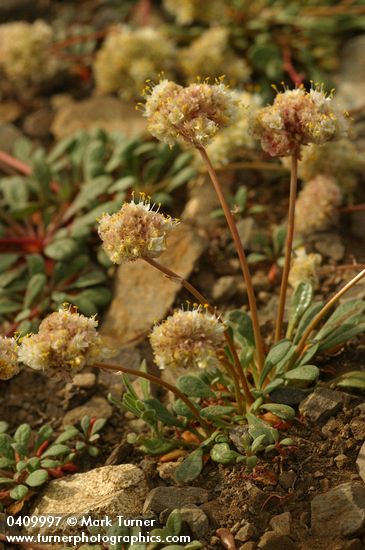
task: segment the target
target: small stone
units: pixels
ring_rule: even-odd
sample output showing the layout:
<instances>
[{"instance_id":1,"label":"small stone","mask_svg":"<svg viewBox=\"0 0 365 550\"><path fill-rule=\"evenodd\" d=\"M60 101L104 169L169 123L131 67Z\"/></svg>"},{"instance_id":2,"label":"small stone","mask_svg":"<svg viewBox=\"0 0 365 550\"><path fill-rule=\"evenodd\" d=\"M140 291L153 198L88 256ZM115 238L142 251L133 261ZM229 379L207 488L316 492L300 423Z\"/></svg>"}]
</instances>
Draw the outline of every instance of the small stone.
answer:
<instances>
[{"instance_id":1,"label":"small stone","mask_svg":"<svg viewBox=\"0 0 365 550\"><path fill-rule=\"evenodd\" d=\"M194 537L198 538L200 537L204 537L208 534L209 530L209 523L208 518L202 509L195 505L191 505L188 507L184 507L179 509L179 513L183 522L185 522L189 527Z\"/></svg>"},{"instance_id":2,"label":"small stone","mask_svg":"<svg viewBox=\"0 0 365 550\"><path fill-rule=\"evenodd\" d=\"M322 432L325 437L329 437L332 436L333 432L337 431L339 429L339 425L338 421L335 418L331 417L322 428Z\"/></svg>"},{"instance_id":3,"label":"small stone","mask_svg":"<svg viewBox=\"0 0 365 550\"><path fill-rule=\"evenodd\" d=\"M118 514L127 517L138 517L142 512L143 503L148 491L145 475L141 469L131 463L114 466L106 466L94 469L85 473L76 474L50 481L31 508L31 514L49 516L59 515L66 517L71 516L79 518L83 516L102 517L109 516L115 519ZM68 531L67 522L63 520L58 527L56 524L33 528L32 532L39 532L46 534Z\"/></svg>"},{"instance_id":4,"label":"small stone","mask_svg":"<svg viewBox=\"0 0 365 550\"><path fill-rule=\"evenodd\" d=\"M289 489L293 487L295 482L297 478L297 474L292 470L288 470L290 471L284 471L280 474L279 478L279 482L281 486L285 489Z\"/></svg>"},{"instance_id":5,"label":"small stone","mask_svg":"<svg viewBox=\"0 0 365 550\"><path fill-rule=\"evenodd\" d=\"M126 442L123 442L116 445L108 457L105 462L105 465L115 465L124 462L127 457L132 453L133 449L133 445Z\"/></svg>"},{"instance_id":6,"label":"small stone","mask_svg":"<svg viewBox=\"0 0 365 550\"><path fill-rule=\"evenodd\" d=\"M0 124L0 150L8 153L12 153L14 146L15 142L20 138L24 137L18 128L12 124Z\"/></svg>"},{"instance_id":7,"label":"small stone","mask_svg":"<svg viewBox=\"0 0 365 550\"><path fill-rule=\"evenodd\" d=\"M319 471L315 471L313 475L315 479L322 478L324 476L323 472Z\"/></svg>"},{"instance_id":8,"label":"small stone","mask_svg":"<svg viewBox=\"0 0 365 550\"><path fill-rule=\"evenodd\" d=\"M215 536L212 536L210 539L210 543L212 546L216 546L220 541L219 537Z\"/></svg>"},{"instance_id":9,"label":"small stone","mask_svg":"<svg viewBox=\"0 0 365 550\"><path fill-rule=\"evenodd\" d=\"M144 503L143 512L150 511L154 512L158 514L166 509L172 510L178 508L182 508L192 504L201 504L208 501L209 492L199 487L185 487L181 488L177 487L156 487L150 491Z\"/></svg>"},{"instance_id":10,"label":"small stone","mask_svg":"<svg viewBox=\"0 0 365 550\"><path fill-rule=\"evenodd\" d=\"M339 536L348 537L356 534L362 530L365 525L365 488L363 484L355 482L347 482L329 490L328 492L315 496L311 503L311 523L314 534L320 534L326 532L331 533L332 537Z\"/></svg>"},{"instance_id":11,"label":"small stone","mask_svg":"<svg viewBox=\"0 0 365 550\"><path fill-rule=\"evenodd\" d=\"M173 462L159 463L157 466L157 470L161 479L166 480L164 481L176 482L175 477L175 473L176 469L180 466L180 462L176 461L177 462Z\"/></svg>"},{"instance_id":12,"label":"small stone","mask_svg":"<svg viewBox=\"0 0 365 550\"><path fill-rule=\"evenodd\" d=\"M290 406L294 406L298 405L302 401L303 401L308 394L309 393L305 390L297 388L283 387L279 387L281 388L277 388L270 393L270 398L272 402L276 403L285 404Z\"/></svg>"},{"instance_id":13,"label":"small stone","mask_svg":"<svg viewBox=\"0 0 365 550\"><path fill-rule=\"evenodd\" d=\"M330 258L335 261L339 261L343 259L345 252L345 247L342 241L340 236L336 233L321 233L319 238L315 241L314 245L316 250L322 255Z\"/></svg>"},{"instance_id":14,"label":"small stone","mask_svg":"<svg viewBox=\"0 0 365 550\"><path fill-rule=\"evenodd\" d=\"M364 442L362 446L360 449L356 462L356 466L359 473L359 474L364 482L365 482L365 444Z\"/></svg>"},{"instance_id":15,"label":"small stone","mask_svg":"<svg viewBox=\"0 0 365 550\"><path fill-rule=\"evenodd\" d=\"M334 461L338 469L342 469L348 461L348 457L347 456L343 454L338 454L334 459Z\"/></svg>"},{"instance_id":16,"label":"small stone","mask_svg":"<svg viewBox=\"0 0 365 550\"><path fill-rule=\"evenodd\" d=\"M85 416L108 419L112 416L113 410L111 406L105 398L101 397L95 396L88 401L84 404L68 411L65 415L62 422L63 426L70 424L74 425L81 421L81 419Z\"/></svg>"},{"instance_id":17,"label":"small stone","mask_svg":"<svg viewBox=\"0 0 365 550\"><path fill-rule=\"evenodd\" d=\"M94 386L96 382L96 376L94 373L90 373L84 372L86 373L80 373L75 375L72 381L72 384L80 388L90 388Z\"/></svg>"},{"instance_id":18,"label":"small stone","mask_svg":"<svg viewBox=\"0 0 365 550\"><path fill-rule=\"evenodd\" d=\"M257 547L263 550L282 550L288 548L292 548L294 542L289 537L278 533L274 531L268 531L261 537Z\"/></svg>"},{"instance_id":19,"label":"small stone","mask_svg":"<svg viewBox=\"0 0 365 550\"><path fill-rule=\"evenodd\" d=\"M222 301L227 300L231 298L236 294L237 290L237 278L233 276L228 275L219 278L214 284L211 293L213 301Z\"/></svg>"},{"instance_id":20,"label":"small stone","mask_svg":"<svg viewBox=\"0 0 365 550\"><path fill-rule=\"evenodd\" d=\"M229 430L229 437L232 442L236 448L240 453L245 453L245 449L242 442L243 438L244 437L248 435L248 426L238 426Z\"/></svg>"},{"instance_id":21,"label":"small stone","mask_svg":"<svg viewBox=\"0 0 365 550\"><path fill-rule=\"evenodd\" d=\"M257 534L257 531L253 523L246 523L244 526L239 529L235 536L235 539L241 542L244 542L248 541L253 538L256 538Z\"/></svg>"},{"instance_id":22,"label":"small stone","mask_svg":"<svg viewBox=\"0 0 365 550\"><path fill-rule=\"evenodd\" d=\"M343 404L343 397L340 392L324 388L320 388L309 395L305 400L300 403L299 408L300 413L311 421L316 422L324 420L338 412L341 408Z\"/></svg>"},{"instance_id":23,"label":"small stone","mask_svg":"<svg viewBox=\"0 0 365 550\"><path fill-rule=\"evenodd\" d=\"M222 524L223 519L224 515L224 511L222 509L221 503L217 500L211 500L204 503L199 507L205 512L209 519L210 523L213 528L217 528L218 526Z\"/></svg>"},{"instance_id":24,"label":"small stone","mask_svg":"<svg viewBox=\"0 0 365 550\"><path fill-rule=\"evenodd\" d=\"M26 116L23 126L23 130L28 136L36 138L43 138L47 137L50 133L51 126L53 121L54 115L53 111L47 108L42 108L35 111Z\"/></svg>"},{"instance_id":25,"label":"small stone","mask_svg":"<svg viewBox=\"0 0 365 550\"><path fill-rule=\"evenodd\" d=\"M18 102L12 101L2 101L0 104L0 123L9 123L13 122L18 119L21 114L23 110L21 106Z\"/></svg>"},{"instance_id":26,"label":"small stone","mask_svg":"<svg viewBox=\"0 0 365 550\"><path fill-rule=\"evenodd\" d=\"M272 517L270 521L270 525L271 527L274 531L283 535L288 535L289 537L291 530L291 520L292 522L291 513L289 512L285 512L283 513Z\"/></svg>"},{"instance_id":27,"label":"small stone","mask_svg":"<svg viewBox=\"0 0 365 550\"><path fill-rule=\"evenodd\" d=\"M235 535L238 531L240 527L240 522L236 522L230 529L231 533Z\"/></svg>"},{"instance_id":28,"label":"small stone","mask_svg":"<svg viewBox=\"0 0 365 550\"><path fill-rule=\"evenodd\" d=\"M330 483L328 478L324 478L320 480L319 484L322 491L324 492L328 491L329 487L330 487Z\"/></svg>"},{"instance_id":29,"label":"small stone","mask_svg":"<svg viewBox=\"0 0 365 550\"><path fill-rule=\"evenodd\" d=\"M244 248L251 248L250 244L251 244L252 239L255 226L255 222L252 217L248 217L240 220L236 224L240 239L242 244Z\"/></svg>"},{"instance_id":30,"label":"small stone","mask_svg":"<svg viewBox=\"0 0 365 550\"><path fill-rule=\"evenodd\" d=\"M257 547L256 543L252 541L248 541L250 542L247 542L241 546L240 545L239 550L255 550Z\"/></svg>"},{"instance_id":31,"label":"small stone","mask_svg":"<svg viewBox=\"0 0 365 550\"><path fill-rule=\"evenodd\" d=\"M355 418L351 420L350 425L351 430L356 440L360 441L364 441L365 439L365 420L361 418Z\"/></svg>"}]
</instances>

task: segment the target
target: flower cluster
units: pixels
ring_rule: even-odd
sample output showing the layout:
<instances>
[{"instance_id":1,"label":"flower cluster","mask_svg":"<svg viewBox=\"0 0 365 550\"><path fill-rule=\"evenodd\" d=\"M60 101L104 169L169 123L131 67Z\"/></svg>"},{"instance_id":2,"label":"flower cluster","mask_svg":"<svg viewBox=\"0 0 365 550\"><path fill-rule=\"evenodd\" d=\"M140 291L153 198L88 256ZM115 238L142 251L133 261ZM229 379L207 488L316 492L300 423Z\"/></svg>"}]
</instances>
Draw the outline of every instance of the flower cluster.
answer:
<instances>
[{"instance_id":1,"label":"flower cluster","mask_svg":"<svg viewBox=\"0 0 365 550\"><path fill-rule=\"evenodd\" d=\"M207 147L207 152L210 159L214 166L220 166L228 163L242 156L242 152L247 149L251 150L256 147L256 142L249 130L249 118L248 113L252 114L260 107L260 99L258 95L251 94L247 92L242 92L236 91L236 96L239 102L238 112L235 120L228 126L220 131L213 139Z\"/></svg>"},{"instance_id":2,"label":"flower cluster","mask_svg":"<svg viewBox=\"0 0 365 550\"><path fill-rule=\"evenodd\" d=\"M219 322L218 318L199 307L192 310L178 310L161 324L155 326L150 336L150 340L154 355L156 364L162 369L168 368L199 369L217 366L219 364L218 353L224 345L224 325Z\"/></svg>"},{"instance_id":3,"label":"flower cluster","mask_svg":"<svg viewBox=\"0 0 365 550\"><path fill-rule=\"evenodd\" d=\"M107 348L102 338L96 331L97 323L94 317L88 318L76 312L72 311L70 307L65 307L56 312L52 313L41 322L38 333L23 338L18 353L19 361L32 369L48 371L58 377L68 377L75 374L86 366L90 366L113 355L112 350Z\"/></svg>"},{"instance_id":4,"label":"flower cluster","mask_svg":"<svg viewBox=\"0 0 365 550\"><path fill-rule=\"evenodd\" d=\"M126 26L120 26L109 33L97 54L93 67L97 90L102 93L117 92L125 99L138 98L147 79L157 79L159 74L163 72L169 75L174 63L175 47L159 30L151 28L145 28L133 30Z\"/></svg>"},{"instance_id":5,"label":"flower cluster","mask_svg":"<svg viewBox=\"0 0 365 550\"><path fill-rule=\"evenodd\" d=\"M0 337L0 380L7 380L11 378L19 372L18 359L18 343L14 338Z\"/></svg>"},{"instance_id":6,"label":"flower cluster","mask_svg":"<svg viewBox=\"0 0 365 550\"><path fill-rule=\"evenodd\" d=\"M188 48L185 48L180 51L179 60L182 70L189 82L193 82L198 74L204 77L208 77L217 78L224 73L227 80L231 85L235 85L247 81L250 73L250 69L244 59L236 55L229 45L229 32L227 28L221 27L213 27L202 34L196 39L192 43Z\"/></svg>"},{"instance_id":7,"label":"flower cluster","mask_svg":"<svg viewBox=\"0 0 365 550\"><path fill-rule=\"evenodd\" d=\"M307 254L304 247L302 247L294 251L294 257L291 266L289 276L289 282L294 290L302 281L309 281L314 287L317 286L318 282L317 268L320 266L322 258L320 254L312 253Z\"/></svg>"},{"instance_id":8,"label":"flower cluster","mask_svg":"<svg viewBox=\"0 0 365 550\"><path fill-rule=\"evenodd\" d=\"M364 160L352 142L346 139L327 143L319 146L311 145L304 149L301 162L299 164L299 176L305 181L309 181L318 174L323 174L335 178L337 183L344 194L348 194L352 192L356 185L359 177L364 171L365 165Z\"/></svg>"},{"instance_id":9,"label":"flower cluster","mask_svg":"<svg viewBox=\"0 0 365 550\"><path fill-rule=\"evenodd\" d=\"M98 231L100 237L103 242L103 248L113 263L119 264L123 262L132 261L142 258L157 258L166 248L166 239L168 234L179 221L165 216L157 211L154 211L149 200L145 200L143 194L138 202L132 201L128 203L124 203L120 211L111 215L105 214L100 218Z\"/></svg>"},{"instance_id":10,"label":"flower cluster","mask_svg":"<svg viewBox=\"0 0 365 550\"><path fill-rule=\"evenodd\" d=\"M164 0L164 8L176 18L177 25L188 25L192 23L196 20L206 22L222 21L222 18L225 16L226 10L225 2L221 0L209 0L209 2L204 2L201 0Z\"/></svg>"},{"instance_id":11,"label":"flower cluster","mask_svg":"<svg viewBox=\"0 0 365 550\"><path fill-rule=\"evenodd\" d=\"M321 88L312 88L308 93L304 88L300 87L293 90L286 90L277 94L273 104L259 110L253 118L253 135L261 141L262 149L274 157L279 157L293 155L300 157L301 147L310 143L319 144L338 139L346 135L347 123L345 116L339 112L333 104L333 98L325 94Z\"/></svg>"},{"instance_id":12,"label":"flower cluster","mask_svg":"<svg viewBox=\"0 0 365 550\"><path fill-rule=\"evenodd\" d=\"M53 37L53 32L50 26L42 21L36 21L32 24L21 21L21 22L8 23L0 26L0 66L8 78L17 82L37 84L49 80L60 68L60 61L55 56L51 56L49 50Z\"/></svg>"},{"instance_id":13,"label":"flower cluster","mask_svg":"<svg viewBox=\"0 0 365 550\"><path fill-rule=\"evenodd\" d=\"M148 90L144 113L148 120L148 129L153 136L171 146L178 142L187 143L198 147L208 144L220 128L225 127L234 120L237 115L239 102L234 92L230 90L221 82L212 85L200 82L183 87L164 79L159 84Z\"/></svg>"},{"instance_id":14,"label":"flower cluster","mask_svg":"<svg viewBox=\"0 0 365 550\"><path fill-rule=\"evenodd\" d=\"M300 193L296 202L296 217L295 215L296 230L298 234L305 235L318 231L322 231L331 228L338 220L338 207L340 206L342 198L341 192L334 179L323 175L319 175L307 183Z\"/></svg>"}]
</instances>

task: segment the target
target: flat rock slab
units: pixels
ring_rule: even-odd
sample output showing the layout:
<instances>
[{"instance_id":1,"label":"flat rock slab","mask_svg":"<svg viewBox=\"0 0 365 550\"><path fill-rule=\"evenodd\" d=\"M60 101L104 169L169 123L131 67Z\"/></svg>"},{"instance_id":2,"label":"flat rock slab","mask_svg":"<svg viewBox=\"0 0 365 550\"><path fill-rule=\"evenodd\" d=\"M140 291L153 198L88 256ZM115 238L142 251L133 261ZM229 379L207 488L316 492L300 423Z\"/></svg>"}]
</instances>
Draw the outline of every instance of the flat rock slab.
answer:
<instances>
[{"instance_id":1,"label":"flat rock slab","mask_svg":"<svg viewBox=\"0 0 365 550\"><path fill-rule=\"evenodd\" d=\"M142 470L133 464L123 464L121 465L100 467L85 473L76 474L52 481L47 486L43 493L39 496L29 515L36 515L74 517L78 518L78 525L72 528L68 527L66 521L62 521L59 526L37 528L37 532L45 534L80 530L86 531L85 527L80 526L81 517L92 516L95 520L108 516L115 519L117 515L123 515L127 518L137 517L142 513L143 503L148 492L145 476Z\"/></svg>"},{"instance_id":2,"label":"flat rock slab","mask_svg":"<svg viewBox=\"0 0 365 550\"><path fill-rule=\"evenodd\" d=\"M360 35L348 41L343 49L342 56L342 61L340 70L336 77L336 100L340 102L341 106L347 109L356 109L362 107L364 103L365 71L363 60L363 56L365 45L365 35Z\"/></svg>"},{"instance_id":3,"label":"flat rock slab","mask_svg":"<svg viewBox=\"0 0 365 550\"><path fill-rule=\"evenodd\" d=\"M146 120L141 113L136 112L135 105L126 104L115 98L110 96L100 96L77 102L72 101L60 107L54 118L51 129L54 136L58 139L62 139L71 135L78 130L82 130L91 131L99 128L108 131L119 131L131 137L138 135L146 131Z\"/></svg>"},{"instance_id":4,"label":"flat rock slab","mask_svg":"<svg viewBox=\"0 0 365 550\"><path fill-rule=\"evenodd\" d=\"M159 271L142 260L121 265L117 273L113 300L105 317L101 331L105 336L112 337L115 345L126 345L134 340L144 336L150 331L153 324L163 319L175 300L175 296L182 287L179 283L169 280ZM206 245L206 240L189 226L182 224L173 229L168 241L168 248L157 261L186 279L192 271L195 263L202 253Z\"/></svg>"},{"instance_id":5,"label":"flat rock slab","mask_svg":"<svg viewBox=\"0 0 365 550\"><path fill-rule=\"evenodd\" d=\"M80 406L74 408L68 411L65 415L63 419L63 425L76 424L85 416L109 419L112 416L113 410L111 406L105 398L95 396L88 401L84 404Z\"/></svg>"},{"instance_id":6,"label":"flat rock slab","mask_svg":"<svg viewBox=\"0 0 365 550\"><path fill-rule=\"evenodd\" d=\"M346 537L355 535L363 529L365 525L365 487L362 483L354 482L349 482L340 485L323 494L315 496L311 503L311 524L313 533L319 535L326 533L331 537L341 536Z\"/></svg>"},{"instance_id":7,"label":"flat rock slab","mask_svg":"<svg viewBox=\"0 0 365 550\"><path fill-rule=\"evenodd\" d=\"M358 470L359 474L365 483L365 444L364 442L362 446L360 449L357 460L356 461L356 466Z\"/></svg>"},{"instance_id":8,"label":"flat rock slab","mask_svg":"<svg viewBox=\"0 0 365 550\"><path fill-rule=\"evenodd\" d=\"M305 400L300 403L299 408L300 413L311 421L315 422L326 419L335 414L340 410L343 404L344 398L343 393L325 388L321 388L310 394Z\"/></svg>"},{"instance_id":9,"label":"flat rock slab","mask_svg":"<svg viewBox=\"0 0 365 550\"><path fill-rule=\"evenodd\" d=\"M180 488L170 486L172 487L158 487L151 490L148 495L144 503L143 512L151 511L158 514L167 509L171 510L178 508L185 508L191 505L198 505L207 502L209 495L208 491L198 487L186 487Z\"/></svg>"}]
</instances>

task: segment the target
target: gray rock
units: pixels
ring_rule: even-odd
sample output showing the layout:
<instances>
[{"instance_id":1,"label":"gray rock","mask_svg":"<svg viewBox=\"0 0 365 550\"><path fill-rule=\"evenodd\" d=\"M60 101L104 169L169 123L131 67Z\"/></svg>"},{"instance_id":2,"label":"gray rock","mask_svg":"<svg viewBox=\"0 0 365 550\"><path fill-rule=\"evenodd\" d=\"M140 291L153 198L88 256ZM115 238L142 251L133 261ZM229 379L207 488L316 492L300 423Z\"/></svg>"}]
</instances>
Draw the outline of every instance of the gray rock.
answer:
<instances>
[{"instance_id":1,"label":"gray rock","mask_svg":"<svg viewBox=\"0 0 365 550\"><path fill-rule=\"evenodd\" d=\"M181 215L182 220L198 228L202 228L205 232L216 225L216 220L211 215L212 211L220 207L218 197L208 176L202 176L195 179L190 183L188 185L189 198Z\"/></svg>"},{"instance_id":2,"label":"gray rock","mask_svg":"<svg viewBox=\"0 0 365 550\"><path fill-rule=\"evenodd\" d=\"M255 227L255 222L252 217L248 217L240 220L236 223L237 228L240 238L242 244L244 248L251 248L251 243Z\"/></svg>"},{"instance_id":3,"label":"gray rock","mask_svg":"<svg viewBox=\"0 0 365 550\"><path fill-rule=\"evenodd\" d=\"M224 516L224 510L222 510L221 503L217 500L211 500L204 503L199 507L205 512L209 519L210 523L213 528L217 528L218 526L222 524Z\"/></svg>"},{"instance_id":4,"label":"gray rock","mask_svg":"<svg viewBox=\"0 0 365 550\"><path fill-rule=\"evenodd\" d=\"M298 388L283 387L279 387L270 393L270 398L272 402L277 403L285 404L291 406L297 405L307 396L308 392L305 390Z\"/></svg>"},{"instance_id":5,"label":"gray rock","mask_svg":"<svg viewBox=\"0 0 365 550\"><path fill-rule=\"evenodd\" d=\"M111 96L101 96L79 101L71 102L61 106L59 110L56 114L51 128L52 132L57 139L62 139L81 129L89 131L100 128L109 131L119 131L129 136L136 136L146 130L146 120L141 114L136 112L135 106L121 101Z\"/></svg>"},{"instance_id":6,"label":"gray rock","mask_svg":"<svg viewBox=\"0 0 365 550\"><path fill-rule=\"evenodd\" d=\"M270 525L273 530L278 533L289 536L291 531L291 520L292 522L291 513L289 512L285 512L283 513L272 517L270 521Z\"/></svg>"},{"instance_id":7,"label":"gray rock","mask_svg":"<svg viewBox=\"0 0 365 550\"><path fill-rule=\"evenodd\" d=\"M311 503L311 525L314 534L330 533L334 537L339 536L348 537L361 532L365 525L365 487L362 483L352 482L347 482L336 487L323 494L318 495L314 497Z\"/></svg>"},{"instance_id":8,"label":"gray rock","mask_svg":"<svg viewBox=\"0 0 365 550\"><path fill-rule=\"evenodd\" d=\"M170 487L156 487L149 492L143 506L143 512L151 511L157 514L166 509L171 510L178 508L183 508L193 504L201 504L208 501L209 492L199 487L187 487L181 488L172 486Z\"/></svg>"},{"instance_id":9,"label":"gray rock","mask_svg":"<svg viewBox=\"0 0 365 550\"><path fill-rule=\"evenodd\" d=\"M121 265L118 271L116 278L114 297L108 311L105 316L101 332L113 339L115 345L124 345L138 338L144 337L150 330L153 323L164 318L181 287L178 282L169 280L162 273L145 262L142 260ZM159 263L167 266L179 275L186 278L190 275L197 260L202 253L206 245L206 241L187 225L181 224L175 228L169 239L167 251L159 259Z\"/></svg>"},{"instance_id":10,"label":"gray rock","mask_svg":"<svg viewBox=\"0 0 365 550\"><path fill-rule=\"evenodd\" d=\"M179 513L183 522L185 522L189 527L193 536L199 538L204 537L208 534L209 530L209 522L207 516L202 509L195 505L190 505L190 506L179 509Z\"/></svg>"},{"instance_id":11,"label":"gray rock","mask_svg":"<svg viewBox=\"0 0 365 550\"><path fill-rule=\"evenodd\" d=\"M229 430L229 437L238 451L241 453L245 453L245 449L242 442L243 437L247 436L248 432L248 426L238 426Z\"/></svg>"},{"instance_id":12,"label":"gray rock","mask_svg":"<svg viewBox=\"0 0 365 550\"><path fill-rule=\"evenodd\" d=\"M239 547L239 550L255 550L257 547L256 543L252 541L249 541Z\"/></svg>"},{"instance_id":13,"label":"gray rock","mask_svg":"<svg viewBox=\"0 0 365 550\"><path fill-rule=\"evenodd\" d=\"M293 547L293 541L287 536L281 534L274 531L268 531L261 537L257 547L263 550L281 550L288 549Z\"/></svg>"},{"instance_id":14,"label":"gray rock","mask_svg":"<svg viewBox=\"0 0 365 550\"><path fill-rule=\"evenodd\" d=\"M257 531L253 523L247 523L239 529L235 536L235 539L241 542L246 542L253 538L257 538Z\"/></svg>"},{"instance_id":15,"label":"gray rock","mask_svg":"<svg viewBox=\"0 0 365 550\"><path fill-rule=\"evenodd\" d=\"M17 127L12 124L0 124L0 150L8 153L12 153L14 145L16 141L24 136Z\"/></svg>"},{"instance_id":16,"label":"gray rock","mask_svg":"<svg viewBox=\"0 0 365 550\"><path fill-rule=\"evenodd\" d=\"M346 464L349 461L348 457L344 454L338 454L334 459L334 461L338 469L342 469Z\"/></svg>"},{"instance_id":17,"label":"gray rock","mask_svg":"<svg viewBox=\"0 0 365 550\"><path fill-rule=\"evenodd\" d=\"M94 373L90 372L83 372L85 373L80 373L75 375L72 381L72 384L80 388L90 388L94 386L96 382L96 376Z\"/></svg>"},{"instance_id":18,"label":"gray rock","mask_svg":"<svg viewBox=\"0 0 365 550\"><path fill-rule=\"evenodd\" d=\"M114 518L118 515L123 515L131 518L139 516L142 512L143 503L148 492L148 488L143 471L133 464L124 464L115 466L106 466L94 469L86 473L76 474L52 481L48 484L31 509L31 515L43 515L47 516L58 515L67 517L71 516L79 518L79 524L82 516L91 516L95 518L100 518L107 516ZM45 526L41 529L37 527L36 531L47 534L61 531L65 532L72 529L67 526L67 521L62 521L59 526ZM81 530L85 531L85 527L78 525L72 530Z\"/></svg>"},{"instance_id":19,"label":"gray rock","mask_svg":"<svg viewBox=\"0 0 365 550\"><path fill-rule=\"evenodd\" d=\"M180 466L180 462L176 461L177 462L171 462L159 463L157 466L157 470L161 479L166 480L164 481L176 482L175 477L175 473L176 469Z\"/></svg>"},{"instance_id":20,"label":"gray rock","mask_svg":"<svg viewBox=\"0 0 365 550\"><path fill-rule=\"evenodd\" d=\"M50 134L51 126L53 121L54 115L53 111L52 111L46 107L35 111L26 116L23 126L23 130L28 136L38 138L42 138L46 137Z\"/></svg>"},{"instance_id":21,"label":"gray rock","mask_svg":"<svg viewBox=\"0 0 365 550\"><path fill-rule=\"evenodd\" d=\"M305 400L300 403L299 408L300 413L313 422L315 422L326 419L338 412L341 408L343 404L343 394L340 392L324 388L320 388L308 396Z\"/></svg>"},{"instance_id":22,"label":"gray rock","mask_svg":"<svg viewBox=\"0 0 365 550\"><path fill-rule=\"evenodd\" d=\"M336 100L340 102L343 107L347 109L356 109L363 106L364 102L365 70L363 60L363 54L365 46L365 34L351 39L346 44L342 51L342 60L340 70L336 77Z\"/></svg>"},{"instance_id":23,"label":"gray rock","mask_svg":"<svg viewBox=\"0 0 365 550\"><path fill-rule=\"evenodd\" d=\"M323 256L328 257L336 261L343 259L345 252L345 247L340 236L336 233L321 233L316 240L314 244L316 250L322 254Z\"/></svg>"},{"instance_id":24,"label":"gray rock","mask_svg":"<svg viewBox=\"0 0 365 550\"><path fill-rule=\"evenodd\" d=\"M111 417L113 410L111 406L104 397L96 397L92 398L87 402L85 404L72 409L66 413L63 419L63 425L74 424L78 423L83 417L87 415L87 416L107 419Z\"/></svg>"},{"instance_id":25,"label":"gray rock","mask_svg":"<svg viewBox=\"0 0 365 550\"><path fill-rule=\"evenodd\" d=\"M228 275L219 278L214 284L211 292L213 300L216 301L225 300L230 298L236 294L238 287L237 282L237 278L233 276Z\"/></svg>"},{"instance_id":26,"label":"gray rock","mask_svg":"<svg viewBox=\"0 0 365 550\"><path fill-rule=\"evenodd\" d=\"M365 483L365 444L364 442L362 446L360 449L356 462L356 466L359 474Z\"/></svg>"}]
</instances>

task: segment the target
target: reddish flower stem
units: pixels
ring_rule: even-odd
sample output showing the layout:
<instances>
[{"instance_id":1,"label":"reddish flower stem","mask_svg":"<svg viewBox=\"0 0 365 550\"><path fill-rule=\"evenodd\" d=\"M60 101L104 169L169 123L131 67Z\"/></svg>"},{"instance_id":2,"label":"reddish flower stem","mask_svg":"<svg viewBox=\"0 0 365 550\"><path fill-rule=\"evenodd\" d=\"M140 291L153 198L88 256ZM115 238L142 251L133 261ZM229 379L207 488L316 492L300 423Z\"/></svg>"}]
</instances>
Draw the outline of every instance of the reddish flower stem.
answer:
<instances>
[{"instance_id":1,"label":"reddish flower stem","mask_svg":"<svg viewBox=\"0 0 365 550\"><path fill-rule=\"evenodd\" d=\"M28 165L3 151L0 151L0 162L1 162L10 167L27 176L31 175L32 171L31 167L28 166Z\"/></svg>"},{"instance_id":2,"label":"reddish flower stem","mask_svg":"<svg viewBox=\"0 0 365 550\"><path fill-rule=\"evenodd\" d=\"M288 224L285 249L285 260L282 277L279 302L279 306L275 334L275 344L281 339L283 322L285 309L286 297L291 261L293 239L294 235L295 217L295 209L297 186L297 180L298 160L297 155L293 154L291 160L290 198L289 201Z\"/></svg>"}]
</instances>

